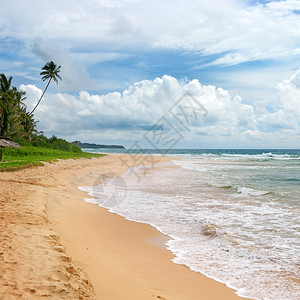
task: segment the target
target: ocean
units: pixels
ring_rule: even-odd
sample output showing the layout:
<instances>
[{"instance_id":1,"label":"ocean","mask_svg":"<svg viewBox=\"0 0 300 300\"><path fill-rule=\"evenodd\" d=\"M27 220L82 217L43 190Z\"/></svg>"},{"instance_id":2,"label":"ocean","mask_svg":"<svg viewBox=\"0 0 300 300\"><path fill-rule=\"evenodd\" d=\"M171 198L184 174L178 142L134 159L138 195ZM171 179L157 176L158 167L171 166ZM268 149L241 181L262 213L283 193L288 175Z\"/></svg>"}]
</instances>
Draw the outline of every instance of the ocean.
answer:
<instances>
[{"instance_id":1,"label":"ocean","mask_svg":"<svg viewBox=\"0 0 300 300\"><path fill-rule=\"evenodd\" d=\"M223 283L236 290L238 295L255 299L292 300L300 299L300 150L232 150L193 150L173 150L166 154L182 158L173 162L179 168L171 168L167 165L161 165L160 169L153 172L140 171L139 178L129 171L116 181L112 181L108 178L92 187L79 187L98 199L84 199L89 202L96 203L130 220L150 224L172 238L166 243L167 248L175 254L174 263L182 264L193 270ZM111 202L103 201L105 194L118 193L120 201ZM148 155L159 155L161 151L145 150ZM129 153L136 153L133 149ZM91 150L92 153L100 150ZM118 153L123 151L113 150ZM109 152L106 148L103 152ZM128 153L125 149L122 153Z\"/></svg>"}]
</instances>

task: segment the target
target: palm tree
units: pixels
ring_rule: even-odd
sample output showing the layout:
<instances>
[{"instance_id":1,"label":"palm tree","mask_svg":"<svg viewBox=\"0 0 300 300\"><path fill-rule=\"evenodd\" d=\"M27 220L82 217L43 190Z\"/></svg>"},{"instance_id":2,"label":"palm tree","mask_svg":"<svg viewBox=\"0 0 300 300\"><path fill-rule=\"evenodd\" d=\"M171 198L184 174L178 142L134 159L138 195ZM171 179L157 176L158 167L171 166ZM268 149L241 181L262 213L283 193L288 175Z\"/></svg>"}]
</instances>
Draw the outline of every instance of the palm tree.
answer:
<instances>
[{"instance_id":1,"label":"palm tree","mask_svg":"<svg viewBox=\"0 0 300 300\"><path fill-rule=\"evenodd\" d=\"M0 95L1 103L0 105L1 109L0 114L1 118L0 123L0 135L2 135L4 130L5 124L7 120L7 109L8 105L12 98L11 80L12 82L13 77L10 76L8 79L5 75L6 74L1 73L0 76Z\"/></svg>"},{"instance_id":2,"label":"palm tree","mask_svg":"<svg viewBox=\"0 0 300 300\"><path fill-rule=\"evenodd\" d=\"M26 111L26 107L21 107L19 111L19 125L23 127L22 128L20 131L21 132L23 137L25 137L30 141L37 132L38 132L35 128L38 122L33 119L33 115L32 115L27 112Z\"/></svg>"},{"instance_id":3,"label":"palm tree","mask_svg":"<svg viewBox=\"0 0 300 300\"><path fill-rule=\"evenodd\" d=\"M44 67L42 69L43 71L39 74L43 76L42 79L44 81L48 79L50 79L49 80L44 91L43 92L38 102L34 108L31 112L30 115L33 114L33 113L39 104L43 97L47 89L50 84L51 80L52 80L58 84L58 77L61 81L62 79L59 74L61 66L59 66L57 67L55 63L53 61L49 61L51 62L46 63Z\"/></svg>"},{"instance_id":4,"label":"palm tree","mask_svg":"<svg viewBox=\"0 0 300 300\"><path fill-rule=\"evenodd\" d=\"M10 96L9 101L6 106L5 112L5 116L1 134L4 136L12 138L14 135L19 133L23 131L21 124L21 111L24 110L26 111L25 104L22 102L27 98L23 97L25 96L25 92L23 91L18 91L16 87L12 87L10 91Z\"/></svg>"}]
</instances>

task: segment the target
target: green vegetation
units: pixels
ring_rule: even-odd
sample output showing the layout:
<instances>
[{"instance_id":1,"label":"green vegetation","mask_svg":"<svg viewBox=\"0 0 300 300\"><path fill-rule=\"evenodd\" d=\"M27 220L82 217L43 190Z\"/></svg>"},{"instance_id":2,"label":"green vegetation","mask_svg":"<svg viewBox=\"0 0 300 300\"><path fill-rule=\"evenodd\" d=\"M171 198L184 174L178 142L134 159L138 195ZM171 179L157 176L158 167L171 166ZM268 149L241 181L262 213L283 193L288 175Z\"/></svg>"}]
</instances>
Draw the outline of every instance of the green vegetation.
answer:
<instances>
[{"instance_id":1,"label":"green vegetation","mask_svg":"<svg viewBox=\"0 0 300 300\"><path fill-rule=\"evenodd\" d=\"M12 86L12 77L7 77L2 72L0 75L0 138L3 137L9 138L23 147L19 149L5 148L3 152L5 161L0 163L0 171L11 171L30 166L42 165L42 162L50 162L58 159L79 158L84 157L89 158L95 156L103 156L98 154L91 154L82 152L78 146L68 142L55 136L48 138L43 135L42 132L38 132L35 128L38 122L34 120L33 113L42 99L51 81L58 83L60 69L62 67L55 65L53 61L49 61L42 69L42 81L49 80L43 93L33 110L29 114L26 110L26 106L24 103L25 98L25 93Z\"/></svg>"},{"instance_id":2,"label":"green vegetation","mask_svg":"<svg viewBox=\"0 0 300 300\"><path fill-rule=\"evenodd\" d=\"M45 137L43 134L35 134L30 141L28 139L24 138L17 137L13 140L18 143L22 146L27 146L42 147L61 150L78 153L82 152L80 148L78 146L68 142L63 139L53 136L50 138Z\"/></svg>"},{"instance_id":3,"label":"green vegetation","mask_svg":"<svg viewBox=\"0 0 300 300\"><path fill-rule=\"evenodd\" d=\"M21 148L5 148L5 161L0 163L0 172L7 171L14 171L22 168L35 166L39 166L43 165L43 162L53 162L59 159L72 159L85 158L98 157L105 156L102 154L94 154L82 152L75 152L55 149L29 146L25 146Z\"/></svg>"}]
</instances>

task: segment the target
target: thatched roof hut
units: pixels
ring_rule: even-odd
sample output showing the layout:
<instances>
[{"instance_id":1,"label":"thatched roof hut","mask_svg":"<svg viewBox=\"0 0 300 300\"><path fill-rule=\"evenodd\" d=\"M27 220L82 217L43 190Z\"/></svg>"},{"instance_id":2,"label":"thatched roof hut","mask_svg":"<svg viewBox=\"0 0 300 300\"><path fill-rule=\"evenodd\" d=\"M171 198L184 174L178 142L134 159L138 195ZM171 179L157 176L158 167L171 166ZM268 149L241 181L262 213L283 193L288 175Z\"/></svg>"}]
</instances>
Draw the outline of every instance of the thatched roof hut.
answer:
<instances>
[{"instance_id":1,"label":"thatched roof hut","mask_svg":"<svg viewBox=\"0 0 300 300\"><path fill-rule=\"evenodd\" d=\"M10 140L12 139L9 138L0 136L0 149L1 147L0 154L0 161L2 160L3 148L5 147L20 148L22 147L18 144Z\"/></svg>"},{"instance_id":2,"label":"thatched roof hut","mask_svg":"<svg viewBox=\"0 0 300 300\"><path fill-rule=\"evenodd\" d=\"M9 138L0 136L0 147L9 147L16 148L20 148L22 147L18 144L10 140L12 139Z\"/></svg>"}]
</instances>

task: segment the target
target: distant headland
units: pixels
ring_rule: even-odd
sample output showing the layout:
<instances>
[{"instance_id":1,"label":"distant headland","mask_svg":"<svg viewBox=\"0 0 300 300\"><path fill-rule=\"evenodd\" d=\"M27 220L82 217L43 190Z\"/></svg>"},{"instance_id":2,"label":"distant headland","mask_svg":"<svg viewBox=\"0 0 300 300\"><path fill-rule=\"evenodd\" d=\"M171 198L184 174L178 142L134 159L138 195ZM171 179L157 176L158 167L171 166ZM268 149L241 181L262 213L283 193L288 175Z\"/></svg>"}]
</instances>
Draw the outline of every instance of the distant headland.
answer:
<instances>
[{"instance_id":1,"label":"distant headland","mask_svg":"<svg viewBox=\"0 0 300 300\"><path fill-rule=\"evenodd\" d=\"M121 145L104 145L89 143L83 143L79 141L75 141L71 143L74 144L75 144L80 148L98 149L125 149L125 147Z\"/></svg>"}]
</instances>

